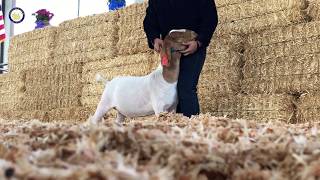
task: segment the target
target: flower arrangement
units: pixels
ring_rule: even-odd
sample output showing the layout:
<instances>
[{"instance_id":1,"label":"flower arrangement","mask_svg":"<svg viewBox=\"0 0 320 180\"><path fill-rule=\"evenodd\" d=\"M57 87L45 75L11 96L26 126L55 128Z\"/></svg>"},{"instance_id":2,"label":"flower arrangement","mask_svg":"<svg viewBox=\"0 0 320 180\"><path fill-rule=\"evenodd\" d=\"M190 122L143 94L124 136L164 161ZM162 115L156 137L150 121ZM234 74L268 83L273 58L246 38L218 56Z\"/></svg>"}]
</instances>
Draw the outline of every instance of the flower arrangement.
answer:
<instances>
[{"instance_id":1,"label":"flower arrangement","mask_svg":"<svg viewBox=\"0 0 320 180\"><path fill-rule=\"evenodd\" d=\"M121 8L125 6L126 6L126 1L124 0L108 0L108 4L109 10L116 10Z\"/></svg>"},{"instance_id":2,"label":"flower arrangement","mask_svg":"<svg viewBox=\"0 0 320 180\"><path fill-rule=\"evenodd\" d=\"M35 23L37 24L35 28L37 29L38 28L42 28L46 26L50 25L50 24L49 20L50 21L54 15L54 14L45 9L41 9L39 10L32 14L32 15L36 16L36 20Z\"/></svg>"}]
</instances>

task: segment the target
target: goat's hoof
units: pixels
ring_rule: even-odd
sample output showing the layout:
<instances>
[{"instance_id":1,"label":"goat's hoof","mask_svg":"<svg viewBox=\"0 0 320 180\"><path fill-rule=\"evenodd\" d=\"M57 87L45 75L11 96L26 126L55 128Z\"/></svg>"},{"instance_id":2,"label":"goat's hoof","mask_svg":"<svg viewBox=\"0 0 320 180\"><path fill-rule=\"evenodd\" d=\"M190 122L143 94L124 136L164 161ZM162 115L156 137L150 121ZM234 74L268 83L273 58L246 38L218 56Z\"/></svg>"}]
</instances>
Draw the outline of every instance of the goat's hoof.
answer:
<instances>
[{"instance_id":1,"label":"goat's hoof","mask_svg":"<svg viewBox=\"0 0 320 180\"><path fill-rule=\"evenodd\" d=\"M157 115L160 117L164 117L168 115L170 113L166 112L162 112Z\"/></svg>"},{"instance_id":2,"label":"goat's hoof","mask_svg":"<svg viewBox=\"0 0 320 180\"><path fill-rule=\"evenodd\" d=\"M156 114L157 119L160 120L165 117L170 113L167 112L162 112L158 114Z\"/></svg>"}]
</instances>

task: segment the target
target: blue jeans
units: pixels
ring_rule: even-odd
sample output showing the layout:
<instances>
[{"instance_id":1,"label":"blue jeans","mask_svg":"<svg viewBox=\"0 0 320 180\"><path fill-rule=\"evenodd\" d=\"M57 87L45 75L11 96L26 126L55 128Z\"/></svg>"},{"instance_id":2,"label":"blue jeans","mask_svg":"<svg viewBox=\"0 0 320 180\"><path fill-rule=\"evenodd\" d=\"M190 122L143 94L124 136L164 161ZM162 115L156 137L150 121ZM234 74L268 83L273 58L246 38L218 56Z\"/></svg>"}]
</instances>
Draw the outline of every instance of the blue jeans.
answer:
<instances>
[{"instance_id":1,"label":"blue jeans","mask_svg":"<svg viewBox=\"0 0 320 180\"><path fill-rule=\"evenodd\" d=\"M201 71L205 61L206 53L206 48L202 48L198 50L198 51L191 55L187 56L182 56L180 63L180 70L177 87L178 95L178 104L176 112L181 113L185 116L190 117L193 115L198 115L200 111L200 110L197 93L197 86Z\"/></svg>"}]
</instances>

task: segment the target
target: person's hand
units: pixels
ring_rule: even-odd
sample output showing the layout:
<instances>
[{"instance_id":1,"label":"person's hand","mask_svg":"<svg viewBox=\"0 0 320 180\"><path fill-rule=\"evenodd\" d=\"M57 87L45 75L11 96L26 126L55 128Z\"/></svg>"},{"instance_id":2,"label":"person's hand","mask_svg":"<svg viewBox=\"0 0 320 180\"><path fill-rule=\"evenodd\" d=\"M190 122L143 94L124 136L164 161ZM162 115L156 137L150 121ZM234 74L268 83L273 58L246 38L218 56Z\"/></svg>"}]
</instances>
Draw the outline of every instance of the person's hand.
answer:
<instances>
[{"instance_id":1,"label":"person's hand","mask_svg":"<svg viewBox=\"0 0 320 180\"><path fill-rule=\"evenodd\" d=\"M158 38L157 37L154 41L154 50L159 53L163 46L163 42L164 44L163 40L162 40Z\"/></svg>"},{"instance_id":2,"label":"person's hand","mask_svg":"<svg viewBox=\"0 0 320 180\"><path fill-rule=\"evenodd\" d=\"M198 42L196 41L189 41L191 42L184 43L182 44L187 46L187 49L186 49L182 51L179 51L185 56L187 56L196 52L198 48Z\"/></svg>"}]
</instances>

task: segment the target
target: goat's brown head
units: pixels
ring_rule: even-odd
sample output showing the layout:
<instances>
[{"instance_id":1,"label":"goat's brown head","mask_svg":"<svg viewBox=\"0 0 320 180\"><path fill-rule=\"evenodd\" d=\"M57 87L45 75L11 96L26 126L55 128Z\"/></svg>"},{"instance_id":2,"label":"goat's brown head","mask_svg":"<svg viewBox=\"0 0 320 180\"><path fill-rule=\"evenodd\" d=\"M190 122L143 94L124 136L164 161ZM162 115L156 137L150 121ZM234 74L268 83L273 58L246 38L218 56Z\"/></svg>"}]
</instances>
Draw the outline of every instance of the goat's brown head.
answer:
<instances>
[{"instance_id":1,"label":"goat's brown head","mask_svg":"<svg viewBox=\"0 0 320 180\"><path fill-rule=\"evenodd\" d=\"M195 40L197 37L197 33L194 32L194 31L183 29L179 30L173 30L165 37L163 46L160 53L162 66L168 67L173 63L181 59L181 55L180 51L184 50L188 47L182 44L187 42Z\"/></svg>"}]
</instances>

